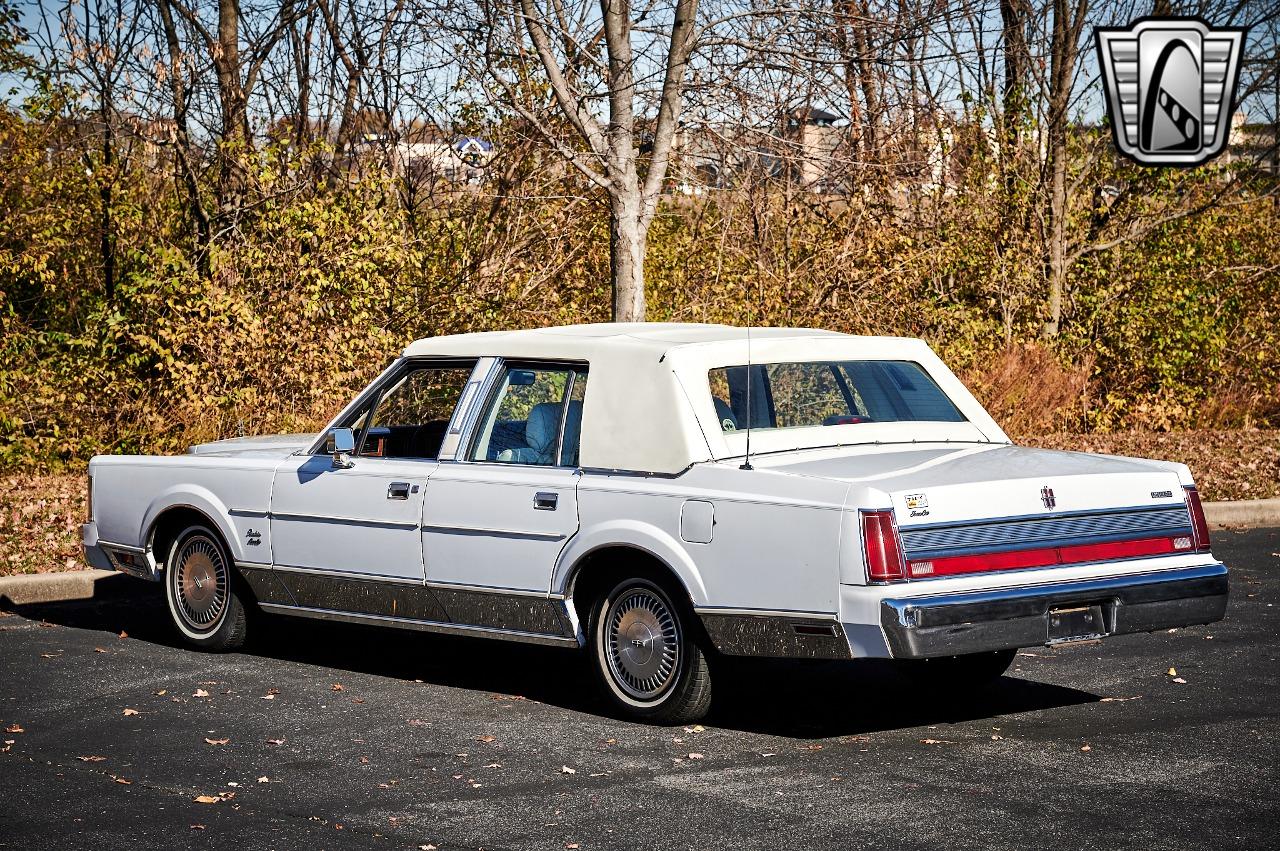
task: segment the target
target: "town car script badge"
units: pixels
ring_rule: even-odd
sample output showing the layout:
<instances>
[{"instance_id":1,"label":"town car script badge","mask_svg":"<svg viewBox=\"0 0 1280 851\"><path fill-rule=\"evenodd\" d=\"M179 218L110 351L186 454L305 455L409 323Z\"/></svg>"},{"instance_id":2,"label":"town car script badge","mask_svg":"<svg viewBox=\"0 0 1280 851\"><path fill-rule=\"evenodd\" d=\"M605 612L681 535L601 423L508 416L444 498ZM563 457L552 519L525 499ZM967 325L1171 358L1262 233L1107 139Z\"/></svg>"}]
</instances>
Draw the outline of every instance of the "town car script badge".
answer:
<instances>
[{"instance_id":1,"label":"town car script badge","mask_svg":"<svg viewBox=\"0 0 1280 851\"><path fill-rule=\"evenodd\" d=\"M1222 153L1228 140L1246 28L1211 27L1199 18L1152 17L1140 19L1127 28L1098 27L1094 32L1115 144L1120 152L1140 164L1156 166L1197 166Z\"/></svg>"}]
</instances>

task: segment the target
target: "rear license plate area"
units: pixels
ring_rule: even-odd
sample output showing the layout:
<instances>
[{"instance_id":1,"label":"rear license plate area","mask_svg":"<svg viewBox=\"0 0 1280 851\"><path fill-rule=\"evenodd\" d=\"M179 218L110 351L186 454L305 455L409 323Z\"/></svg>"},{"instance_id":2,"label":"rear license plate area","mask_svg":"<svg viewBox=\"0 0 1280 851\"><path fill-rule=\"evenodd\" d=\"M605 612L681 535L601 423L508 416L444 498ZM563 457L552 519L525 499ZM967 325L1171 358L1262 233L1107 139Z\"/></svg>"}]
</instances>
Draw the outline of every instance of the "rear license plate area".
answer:
<instances>
[{"instance_id":1,"label":"rear license plate area","mask_svg":"<svg viewBox=\"0 0 1280 851\"><path fill-rule=\"evenodd\" d=\"M1050 643L1070 641L1101 637L1107 634L1101 604L1052 608L1048 611L1048 639Z\"/></svg>"}]
</instances>

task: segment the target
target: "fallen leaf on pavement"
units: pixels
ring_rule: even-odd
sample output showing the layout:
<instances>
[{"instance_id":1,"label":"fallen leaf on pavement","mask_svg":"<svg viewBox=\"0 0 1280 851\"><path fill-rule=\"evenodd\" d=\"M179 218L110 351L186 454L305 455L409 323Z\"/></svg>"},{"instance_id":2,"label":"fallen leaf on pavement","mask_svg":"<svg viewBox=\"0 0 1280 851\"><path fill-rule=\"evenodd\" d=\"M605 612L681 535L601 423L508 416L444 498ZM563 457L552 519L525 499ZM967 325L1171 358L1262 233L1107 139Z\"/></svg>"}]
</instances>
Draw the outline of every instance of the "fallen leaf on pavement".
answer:
<instances>
[{"instance_id":1,"label":"fallen leaf on pavement","mask_svg":"<svg viewBox=\"0 0 1280 851\"><path fill-rule=\"evenodd\" d=\"M1105 697L1100 700L1100 702L1124 702L1138 699L1142 696L1132 696L1130 697Z\"/></svg>"},{"instance_id":2,"label":"fallen leaf on pavement","mask_svg":"<svg viewBox=\"0 0 1280 851\"><path fill-rule=\"evenodd\" d=\"M17 723L15 723L5 728L5 732L15 734L20 733L24 733L26 730Z\"/></svg>"},{"instance_id":3,"label":"fallen leaf on pavement","mask_svg":"<svg viewBox=\"0 0 1280 851\"><path fill-rule=\"evenodd\" d=\"M109 651L104 648L100 647L95 647L93 652L100 653L106 653Z\"/></svg>"},{"instance_id":4,"label":"fallen leaf on pavement","mask_svg":"<svg viewBox=\"0 0 1280 851\"><path fill-rule=\"evenodd\" d=\"M199 795L194 798L194 802L205 804L217 804L222 800L220 797L207 795Z\"/></svg>"},{"instance_id":5,"label":"fallen leaf on pavement","mask_svg":"<svg viewBox=\"0 0 1280 851\"><path fill-rule=\"evenodd\" d=\"M570 767L565 765L560 768L560 773L569 775L576 774L576 769Z\"/></svg>"},{"instance_id":6,"label":"fallen leaf on pavement","mask_svg":"<svg viewBox=\"0 0 1280 851\"><path fill-rule=\"evenodd\" d=\"M128 638L128 633L122 630L118 635L119 640L120 639L124 639Z\"/></svg>"},{"instance_id":7,"label":"fallen leaf on pavement","mask_svg":"<svg viewBox=\"0 0 1280 851\"><path fill-rule=\"evenodd\" d=\"M155 692L154 691L155 696L163 696L167 694L167 690L166 689L162 689Z\"/></svg>"},{"instance_id":8,"label":"fallen leaf on pavement","mask_svg":"<svg viewBox=\"0 0 1280 851\"><path fill-rule=\"evenodd\" d=\"M141 714L137 710L130 708L126 708L122 711L124 716L135 716Z\"/></svg>"},{"instance_id":9,"label":"fallen leaf on pavement","mask_svg":"<svg viewBox=\"0 0 1280 851\"><path fill-rule=\"evenodd\" d=\"M331 686L331 690L335 692L340 692L345 690L343 685L340 683L335 683Z\"/></svg>"},{"instance_id":10,"label":"fallen leaf on pavement","mask_svg":"<svg viewBox=\"0 0 1280 851\"><path fill-rule=\"evenodd\" d=\"M119 784L126 785L131 785L132 781L115 775L109 775L113 781Z\"/></svg>"},{"instance_id":11,"label":"fallen leaf on pavement","mask_svg":"<svg viewBox=\"0 0 1280 851\"><path fill-rule=\"evenodd\" d=\"M955 744L955 741L928 738L920 740L922 744L930 745L947 744Z\"/></svg>"},{"instance_id":12,"label":"fallen leaf on pavement","mask_svg":"<svg viewBox=\"0 0 1280 851\"><path fill-rule=\"evenodd\" d=\"M1175 677L1172 682L1180 684L1186 684L1188 681L1181 677Z\"/></svg>"},{"instance_id":13,"label":"fallen leaf on pavement","mask_svg":"<svg viewBox=\"0 0 1280 851\"><path fill-rule=\"evenodd\" d=\"M483 735L476 738L476 741L487 744L489 744L497 740L495 736L489 735Z\"/></svg>"},{"instance_id":14,"label":"fallen leaf on pavement","mask_svg":"<svg viewBox=\"0 0 1280 851\"><path fill-rule=\"evenodd\" d=\"M206 826L202 824L192 824L189 826L191 830L205 830Z\"/></svg>"},{"instance_id":15,"label":"fallen leaf on pavement","mask_svg":"<svg viewBox=\"0 0 1280 851\"><path fill-rule=\"evenodd\" d=\"M801 745L796 749L802 750L817 751L822 750L824 746L820 744L810 744L806 745Z\"/></svg>"},{"instance_id":16,"label":"fallen leaf on pavement","mask_svg":"<svg viewBox=\"0 0 1280 851\"><path fill-rule=\"evenodd\" d=\"M266 783L270 782L269 777L265 776L257 777L257 783Z\"/></svg>"},{"instance_id":17,"label":"fallen leaf on pavement","mask_svg":"<svg viewBox=\"0 0 1280 851\"><path fill-rule=\"evenodd\" d=\"M197 688L191 697L196 698L208 698L211 694L202 688Z\"/></svg>"},{"instance_id":18,"label":"fallen leaf on pavement","mask_svg":"<svg viewBox=\"0 0 1280 851\"><path fill-rule=\"evenodd\" d=\"M692 760L701 760L705 758L703 754L699 753L688 753L688 758Z\"/></svg>"},{"instance_id":19,"label":"fallen leaf on pavement","mask_svg":"<svg viewBox=\"0 0 1280 851\"><path fill-rule=\"evenodd\" d=\"M62 655L61 651L55 653L44 653L40 654L42 658L49 659L57 658Z\"/></svg>"},{"instance_id":20,"label":"fallen leaf on pavement","mask_svg":"<svg viewBox=\"0 0 1280 851\"><path fill-rule=\"evenodd\" d=\"M1086 744L1081 747L1081 751L1084 752L1088 752L1092 750L1091 746L1087 744Z\"/></svg>"},{"instance_id":21,"label":"fallen leaf on pavement","mask_svg":"<svg viewBox=\"0 0 1280 851\"><path fill-rule=\"evenodd\" d=\"M76 758L83 762L98 762L105 761L107 757L94 755L88 756L80 756Z\"/></svg>"},{"instance_id":22,"label":"fallen leaf on pavement","mask_svg":"<svg viewBox=\"0 0 1280 851\"><path fill-rule=\"evenodd\" d=\"M1177 673L1176 668L1170 667L1167 672L1168 676L1172 677L1176 677Z\"/></svg>"},{"instance_id":23,"label":"fallen leaf on pavement","mask_svg":"<svg viewBox=\"0 0 1280 851\"><path fill-rule=\"evenodd\" d=\"M284 744L286 740L284 737L279 739L270 739L266 740L268 745L278 746Z\"/></svg>"},{"instance_id":24,"label":"fallen leaf on pavement","mask_svg":"<svg viewBox=\"0 0 1280 851\"><path fill-rule=\"evenodd\" d=\"M206 744L211 745L220 746L229 744L230 738L217 739L207 738L207 736L204 740Z\"/></svg>"}]
</instances>

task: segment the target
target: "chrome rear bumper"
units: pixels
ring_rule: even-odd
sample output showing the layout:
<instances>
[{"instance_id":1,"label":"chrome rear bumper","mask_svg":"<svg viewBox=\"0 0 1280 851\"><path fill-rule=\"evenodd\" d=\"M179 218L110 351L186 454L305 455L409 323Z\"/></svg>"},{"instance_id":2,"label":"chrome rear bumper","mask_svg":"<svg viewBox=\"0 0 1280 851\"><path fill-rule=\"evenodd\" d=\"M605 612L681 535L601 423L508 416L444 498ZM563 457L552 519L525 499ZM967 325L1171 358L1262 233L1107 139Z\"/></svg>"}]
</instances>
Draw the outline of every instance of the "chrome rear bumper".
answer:
<instances>
[{"instance_id":1,"label":"chrome rear bumper","mask_svg":"<svg viewBox=\"0 0 1280 851\"><path fill-rule=\"evenodd\" d=\"M1078 606L1100 607L1104 626L1100 635L1135 633L1214 622L1224 618L1228 595L1228 570L1222 563L1133 575L977 592L956 593L882 600L881 623L892 658L922 658L1051 644L1050 610Z\"/></svg>"}]
</instances>

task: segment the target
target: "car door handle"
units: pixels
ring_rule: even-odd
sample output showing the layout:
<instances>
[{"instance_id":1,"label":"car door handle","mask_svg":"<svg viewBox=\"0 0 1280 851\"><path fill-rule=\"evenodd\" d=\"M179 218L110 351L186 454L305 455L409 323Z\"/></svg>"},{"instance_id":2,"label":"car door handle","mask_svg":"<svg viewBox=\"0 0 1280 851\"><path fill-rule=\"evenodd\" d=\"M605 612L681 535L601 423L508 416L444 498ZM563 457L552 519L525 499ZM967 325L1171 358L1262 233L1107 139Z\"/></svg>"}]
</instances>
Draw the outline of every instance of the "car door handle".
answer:
<instances>
[{"instance_id":1,"label":"car door handle","mask_svg":"<svg viewBox=\"0 0 1280 851\"><path fill-rule=\"evenodd\" d=\"M410 484L406 482L393 482L388 486L386 498L390 500L407 500L410 492Z\"/></svg>"},{"instance_id":2,"label":"car door handle","mask_svg":"<svg viewBox=\"0 0 1280 851\"><path fill-rule=\"evenodd\" d=\"M538 510L556 510L558 502L558 493L552 492L536 492L534 499L534 507Z\"/></svg>"}]
</instances>

